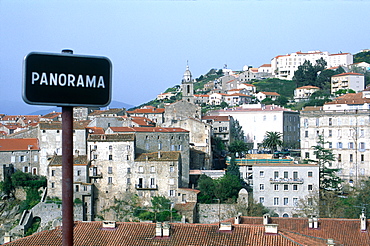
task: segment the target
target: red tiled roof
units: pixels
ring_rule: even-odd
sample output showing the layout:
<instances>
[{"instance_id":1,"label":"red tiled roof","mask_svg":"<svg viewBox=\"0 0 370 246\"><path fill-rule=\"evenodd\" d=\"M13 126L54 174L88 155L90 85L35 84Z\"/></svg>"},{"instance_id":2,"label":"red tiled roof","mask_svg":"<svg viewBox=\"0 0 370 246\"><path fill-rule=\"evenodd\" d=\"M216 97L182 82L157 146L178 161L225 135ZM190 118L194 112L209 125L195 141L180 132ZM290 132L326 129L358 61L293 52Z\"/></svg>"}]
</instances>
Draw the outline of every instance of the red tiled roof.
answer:
<instances>
[{"instance_id":1,"label":"red tiled roof","mask_svg":"<svg viewBox=\"0 0 370 246\"><path fill-rule=\"evenodd\" d=\"M297 89L319 89L319 87L308 85L306 86L304 86L296 88Z\"/></svg>"},{"instance_id":2,"label":"red tiled roof","mask_svg":"<svg viewBox=\"0 0 370 246\"><path fill-rule=\"evenodd\" d=\"M104 134L104 129L100 127L86 127L86 128L90 134Z\"/></svg>"},{"instance_id":3,"label":"red tiled roof","mask_svg":"<svg viewBox=\"0 0 370 246\"><path fill-rule=\"evenodd\" d=\"M215 121L230 121L230 117L228 116L203 116L202 119L203 120L211 119Z\"/></svg>"},{"instance_id":4,"label":"red tiled roof","mask_svg":"<svg viewBox=\"0 0 370 246\"><path fill-rule=\"evenodd\" d=\"M342 55L346 55L351 53L339 53L337 54L330 54L330 56Z\"/></svg>"},{"instance_id":5,"label":"red tiled roof","mask_svg":"<svg viewBox=\"0 0 370 246\"><path fill-rule=\"evenodd\" d=\"M76 222L74 228L74 246L131 246L135 245L146 246L150 245L165 246L211 246L216 245L239 246L243 245L256 246L264 245L285 246L296 246L297 244L293 241L280 234L266 234L263 225L234 225L232 231L222 232L217 224L196 224L170 223L170 237L155 237L155 223L147 223L119 222L118 221L115 228L102 228L102 222L95 221L93 222ZM59 228L53 230L40 232L7 244L11 246L62 246L62 230Z\"/></svg>"},{"instance_id":6,"label":"red tiled roof","mask_svg":"<svg viewBox=\"0 0 370 246\"><path fill-rule=\"evenodd\" d=\"M172 128L154 127L110 127L110 129L114 132L190 132L181 128Z\"/></svg>"},{"instance_id":7,"label":"red tiled roof","mask_svg":"<svg viewBox=\"0 0 370 246\"><path fill-rule=\"evenodd\" d=\"M20 139L0 139L0 151L19 151L36 150L40 150L39 144L37 138L24 138Z\"/></svg>"},{"instance_id":8,"label":"red tiled roof","mask_svg":"<svg viewBox=\"0 0 370 246\"><path fill-rule=\"evenodd\" d=\"M271 67L271 64L264 64L259 67Z\"/></svg>"},{"instance_id":9,"label":"red tiled roof","mask_svg":"<svg viewBox=\"0 0 370 246\"><path fill-rule=\"evenodd\" d=\"M209 95L198 94L194 94L195 97L209 97Z\"/></svg>"},{"instance_id":10,"label":"red tiled roof","mask_svg":"<svg viewBox=\"0 0 370 246\"><path fill-rule=\"evenodd\" d=\"M233 96L246 97L252 97L250 96L245 94L239 93L235 93L233 94L228 94L224 95L225 97L229 96Z\"/></svg>"},{"instance_id":11,"label":"red tiled roof","mask_svg":"<svg viewBox=\"0 0 370 246\"><path fill-rule=\"evenodd\" d=\"M132 111L127 111L127 113L132 114L138 113L143 114L143 113L150 114L150 113L153 114L157 114L164 113L165 109L163 108L156 108L152 107L154 108L146 108L136 109Z\"/></svg>"},{"instance_id":12,"label":"red tiled roof","mask_svg":"<svg viewBox=\"0 0 370 246\"><path fill-rule=\"evenodd\" d=\"M251 84L243 83L244 85L249 86L255 87L255 86Z\"/></svg>"},{"instance_id":13,"label":"red tiled roof","mask_svg":"<svg viewBox=\"0 0 370 246\"><path fill-rule=\"evenodd\" d=\"M331 76L334 77L338 77L352 75L356 75L365 76L363 74L359 73L354 73L351 72L347 73L343 73Z\"/></svg>"},{"instance_id":14,"label":"red tiled roof","mask_svg":"<svg viewBox=\"0 0 370 246\"><path fill-rule=\"evenodd\" d=\"M266 95L275 96L279 96L281 95L275 92L260 92Z\"/></svg>"}]
</instances>

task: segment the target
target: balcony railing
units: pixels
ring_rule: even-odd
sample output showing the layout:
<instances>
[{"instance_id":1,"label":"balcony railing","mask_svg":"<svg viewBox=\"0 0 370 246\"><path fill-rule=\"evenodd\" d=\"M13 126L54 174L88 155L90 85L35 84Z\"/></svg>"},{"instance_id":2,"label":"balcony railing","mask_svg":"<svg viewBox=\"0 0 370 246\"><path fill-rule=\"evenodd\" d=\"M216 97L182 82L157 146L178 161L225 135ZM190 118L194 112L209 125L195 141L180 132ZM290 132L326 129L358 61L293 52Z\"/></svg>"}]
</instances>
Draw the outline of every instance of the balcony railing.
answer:
<instances>
[{"instance_id":1,"label":"balcony railing","mask_svg":"<svg viewBox=\"0 0 370 246\"><path fill-rule=\"evenodd\" d=\"M135 184L135 188L138 190L158 190L158 186L156 185L149 185Z\"/></svg>"},{"instance_id":2,"label":"balcony railing","mask_svg":"<svg viewBox=\"0 0 370 246\"><path fill-rule=\"evenodd\" d=\"M304 182L303 178L295 178L297 179L289 178L275 178L277 179L270 178L270 183L273 184L303 184Z\"/></svg>"}]
</instances>

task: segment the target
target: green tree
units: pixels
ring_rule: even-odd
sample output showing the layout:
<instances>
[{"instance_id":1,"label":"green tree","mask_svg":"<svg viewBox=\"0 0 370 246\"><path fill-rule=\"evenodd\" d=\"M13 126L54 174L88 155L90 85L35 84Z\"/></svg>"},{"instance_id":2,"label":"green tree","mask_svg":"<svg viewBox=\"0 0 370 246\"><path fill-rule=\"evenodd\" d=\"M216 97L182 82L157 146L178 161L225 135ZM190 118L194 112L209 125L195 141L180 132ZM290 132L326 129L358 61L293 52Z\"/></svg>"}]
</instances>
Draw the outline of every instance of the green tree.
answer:
<instances>
[{"instance_id":1,"label":"green tree","mask_svg":"<svg viewBox=\"0 0 370 246\"><path fill-rule=\"evenodd\" d=\"M213 179L206 175L202 174L198 180L198 188L200 191L199 195L198 196L198 200L200 203L211 204L209 203L214 203L215 195L214 190L215 192L215 183Z\"/></svg>"},{"instance_id":2,"label":"green tree","mask_svg":"<svg viewBox=\"0 0 370 246\"><path fill-rule=\"evenodd\" d=\"M350 89L340 89L334 93L337 97L338 96L350 93L356 93L354 90Z\"/></svg>"},{"instance_id":3,"label":"green tree","mask_svg":"<svg viewBox=\"0 0 370 246\"><path fill-rule=\"evenodd\" d=\"M331 149L324 148L324 144L329 143L324 141L324 137L320 135L316 145L311 147L314 149L315 160L309 160L309 162L318 164L319 168L319 184L320 192L327 190L336 190L336 191L340 190L341 184L343 181L335 174L341 169L333 168L328 168L332 166L332 162L335 161L335 157Z\"/></svg>"},{"instance_id":4,"label":"green tree","mask_svg":"<svg viewBox=\"0 0 370 246\"><path fill-rule=\"evenodd\" d=\"M237 199L238 195L239 192L242 187L240 180L240 176L238 177L234 175L226 173L224 176L219 178L215 180L216 182L215 187L215 191L214 191L216 199L220 199L220 202L235 203Z\"/></svg>"},{"instance_id":5,"label":"green tree","mask_svg":"<svg viewBox=\"0 0 370 246\"><path fill-rule=\"evenodd\" d=\"M242 130L242 126L240 125L238 120L234 119L231 121L230 136L230 140L231 142L237 140L244 141L245 136L244 135L244 131Z\"/></svg>"},{"instance_id":6,"label":"green tree","mask_svg":"<svg viewBox=\"0 0 370 246\"><path fill-rule=\"evenodd\" d=\"M134 215L143 220L151 220L156 222L160 222L174 220L179 220L181 217L173 207L173 203L168 199L163 196L154 196L151 200L152 205L151 207L146 209L144 208L136 208Z\"/></svg>"},{"instance_id":7,"label":"green tree","mask_svg":"<svg viewBox=\"0 0 370 246\"><path fill-rule=\"evenodd\" d=\"M268 132L270 131L266 132L265 138L262 143L262 146L271 150L272 153L276 152L279 146L280 148L283 144L282 137L282 133L278 132Z\"/></svg>"},{"instance_id":8,"label":"green tree","mask_svg":"<svg viewBox=\"0 0 370 246\"><path fill-rule=\"evenodd\" d=\"M237 156L237 157L242 155L244 153L248 151L248 144L241 140L237 140L232 142L231 143L228 148L229 150L232 154L233 155Z\"/></svg>"}]
</instances>

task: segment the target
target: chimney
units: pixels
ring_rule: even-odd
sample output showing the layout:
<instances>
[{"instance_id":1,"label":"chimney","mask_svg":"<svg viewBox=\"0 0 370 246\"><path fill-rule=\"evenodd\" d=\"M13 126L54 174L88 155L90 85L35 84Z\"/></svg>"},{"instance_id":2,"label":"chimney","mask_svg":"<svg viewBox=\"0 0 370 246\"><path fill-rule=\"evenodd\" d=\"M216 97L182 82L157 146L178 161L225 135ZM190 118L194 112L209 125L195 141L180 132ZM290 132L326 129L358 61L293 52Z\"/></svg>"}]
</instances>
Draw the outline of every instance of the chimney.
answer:
<instances>
[{"instance_id":1,"label":"chimney","mask_svg":"<svg viewBox=\"0 0 370 246\"><path fill-rule=\"evenodd\" d=\"M155 236L158 237L162 237L162 224L161 222L157 222L156 224L155 231Z\"/></svg>"},{"instance_id":2,"label":"chimney","mask_svg":"<svg viewBox=\"0 0 370 246\"><path fill-rule=\"evenodd\" d=\"M361 231L366 231L367 227L366 229L366 221L367 223L366 218L366 217L363 211L360 217L361 225Z\"/></svg>"},{"instance_id":3,"label":"chimney","mask_svg":"<svg viewBox=\"0 0 370 246\"><path fill-rule=\"evenodd\" d=\"M235 219L234 223L236 224L240 224L241 220L241 213L237 213L239 214L235 217Z\"/></svg>"},{"instance_id":4,"label":"chimney","mask_svg":"<svg viewBox=\"0 0 370 246\"><path fill-rule=\"evenodd\" d=\"M265 233L268 234L277 234L278 228L278 224L266 224L264 225L265 227Z\"/></svg>"},{"instance_id":5,"label":"chimney","mask_svg":"<svg viewBox=\"0 0 370 246\"><path fill-rule=\"evenodd\" d=\"M108 229L112 229L116 228L116 222L114 221L103 221L102 226L102 228Z\"/></svg>"},{"instance_id":6,"label":"chimney","mask_svg":"<svg viewBox=\"0 0 370 246\"><path fill-rule=\"evenodd\" d=\"M8 233L10 232L6 232L3 238L3 243L5 244L11 242L12 238L12 236Z\"/></svg>"},{"instance_id":7,"label":"chimney","mask_svg":"<svg viewBox=\"0 0 370 246\"><path fill-rule=\"evenodd\" d=\"M311 229L313 228L313 219L312 218L308 218L308 228Z\"/></svg>"},{"instance_id":8,"label":"chimney","mask_svg":"<svg viewBox=\"0 0 370 246\"><path fill-rule=\"evenodd\" d=\"M318 220L317 216L314 215L312 218L313 220L313 227L314 229L318 229Z\"/></svg>"},{"instance_id":9,"label":"chimney","mask_svg":"<svg viewBox=\"0 0 370 246\"><path fill-rule=\"evenodd\" d=\"M232 231L232 226L231 222L221 222L220 224L219 231Z\"/></svg>"},{"instance_id":10,"label":"chimney","mask_svg":"<svg viewBox=\"0 0 370 246\"><path fill-rule=\"evenodd\" d=\"M163 237L169 237L170 235L170 224L167 222L163 222Z\"/></svg>"},{"instance_id":11,"label":"chimney","mask_svg":"<svg viewBox=\"0 0 370 246\"><path fill-rule=\"evenodd\" d=\"M335 245L334 241L335 240L330 238L328 239L327 240L327 245Z\"/></svg>"},{"instance_id":12,"label":"chimney","mask_svg":"<svg viewBox=\"0 0 370 246\"><path fill-rule=\"evenodd\" d=\"M269 214L264 214L263 217L263 224L265 225L269 224L270 216Z\"/></svg>"}]
</instances>

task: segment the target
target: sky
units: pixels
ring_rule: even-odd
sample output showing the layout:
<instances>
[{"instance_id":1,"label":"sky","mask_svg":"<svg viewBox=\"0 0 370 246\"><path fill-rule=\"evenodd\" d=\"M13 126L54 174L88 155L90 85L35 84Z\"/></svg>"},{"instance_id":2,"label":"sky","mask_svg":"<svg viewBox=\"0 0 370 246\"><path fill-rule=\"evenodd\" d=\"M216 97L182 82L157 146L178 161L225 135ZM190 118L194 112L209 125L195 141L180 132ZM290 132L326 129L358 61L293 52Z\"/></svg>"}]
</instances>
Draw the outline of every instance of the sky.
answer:
<instances>
[{"instance_id":1,"label":"sky","mask_svg":"<svg viewBox=\"0 0 370 246\"><path fill-rule=\"evenodd\" d=\"M315 50L327 51L331 53L348 52L354 54L370 47L370 16L368 12L370 8L370 1L324 0L319 1L297 0L279 0L213 1L209 0L189 1L143 1L81 0L77 1L47 0L30 1L0 0L0 114L4 112L9 113L10 105L25 105L22 99L22 69L24 57L31 52L58 53L67 48L73 50L74 54L104 56L110 59L113 67L112 92L112 100L136 106L151 100L168 88L181 83L182 77L188 64L194 79L206 73L212 68L221 69L227 64L228 68L239 71L246 65L257 67L270 62L273 57L298 51L305 52ZM17 110L12 108L15 115Z\"/></svg>"}]
</instances>

